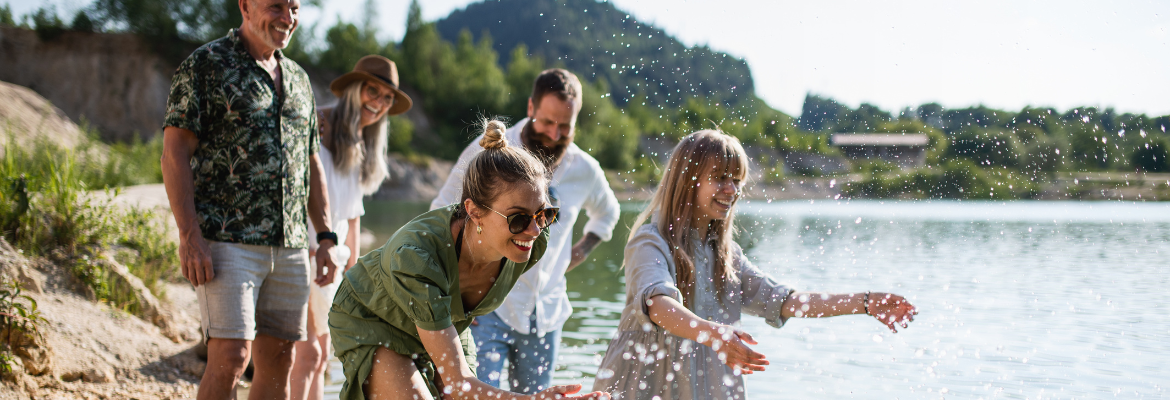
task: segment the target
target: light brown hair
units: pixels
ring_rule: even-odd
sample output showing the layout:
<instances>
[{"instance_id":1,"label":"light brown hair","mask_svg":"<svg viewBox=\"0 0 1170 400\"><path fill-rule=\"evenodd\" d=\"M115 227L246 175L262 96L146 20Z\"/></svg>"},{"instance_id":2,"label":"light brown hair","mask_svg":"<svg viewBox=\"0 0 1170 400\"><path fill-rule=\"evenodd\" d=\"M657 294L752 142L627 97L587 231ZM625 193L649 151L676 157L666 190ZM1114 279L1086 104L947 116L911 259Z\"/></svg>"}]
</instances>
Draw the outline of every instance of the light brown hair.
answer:
<instances>
[{"instance_id":1,"label":"light brown hair","mask_svg":"<svg viewBox=\"0 0 1170 400\"><path fill-rule=\"evenodd\" d=\"M462 184L461 204L470 198L475 204L485 206L491 204L503 191L508 189L510 184L525 183L532 185L543 195L547 195L547 189L550 178L547 168L528 151L518 146L509 146L504 136L506 127L500 120L486 120L482 122L484 134L479 143L484 150L478 154L469 162Z\"/></svg>"},{"instance_id":2,"label":"light brown hair","mask_svg":"<svg viewBox=\"0 0 1170 400\"><path fill-rule=\"evenodd\" d=\"M631 228L632 233L657 213L658 230L670 247L676 270L676 285L683 294L684 304L689 308L693 304L695 268L693 257L697 250L694 244L696 236L703 234L703 227L692 227L695 223L696 183L706 179L712 171L722 172L747 180L749 163L742 146L737 139L716 130L702 130L684 137L673 150L662 179L649 205L637 218ZM700 238L702 243L710 243L713 249L712 272L719 298L723 298L728 283L739 282L732 261L732 239L736 231L733 210L725 220L713 220L707 230L707 237Z\"/></svg>"}]
</instances>

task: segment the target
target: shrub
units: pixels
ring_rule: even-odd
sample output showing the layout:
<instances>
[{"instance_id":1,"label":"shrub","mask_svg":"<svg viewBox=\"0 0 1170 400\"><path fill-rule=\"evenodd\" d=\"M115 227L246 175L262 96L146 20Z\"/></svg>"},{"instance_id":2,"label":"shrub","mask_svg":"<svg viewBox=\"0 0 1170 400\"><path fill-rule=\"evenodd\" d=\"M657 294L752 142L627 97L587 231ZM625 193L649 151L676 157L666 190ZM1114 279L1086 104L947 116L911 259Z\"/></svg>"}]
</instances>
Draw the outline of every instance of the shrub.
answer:
<instances>
[{"instance_id":1,"label":"shrub","mask_svg":"<svg viewBox=\"0 0 1170 400\"><path fill-rule=\"evenodd\" d=\"M36 301L27 295L22 294L22 288L18 282L4 278L0 278L0 330L6 333L5 337L0 337L0 374L7 374L13 372L11 368L14 360L14 356L9 345L9 338L19 334L32 335L40 335L40 325L45 321L38 311Z\"/></svg>"},{"instance_id":2,"label":"shrub","mask_svg":"<svg viewBox=\"0 0 1170 400\"><path fill-rule=\"evenodd\" d=\"M0 163L0 222L4 223L3 236L16 246L35 255L50 256L54 262L69 266L78 278L93 289L98 298L133 312L135 307L133 294L110 285L108 266L102 260L111 254L120 261L152 291L159 294L159 281L178 280L177 246L168 239L165 227L155 213L137 208L122 209L111 202L118 190L106 189L106 197L88 189L97 186L89 182L113 183L133 181L137 179L127 168L110 166L125 155L118 154L155 154L145 145L128 145L122 150L111 151L104 160L98 153L62 149L47 141L39 141L30 151L9 143Z\"/></svg>"}]
</instances>

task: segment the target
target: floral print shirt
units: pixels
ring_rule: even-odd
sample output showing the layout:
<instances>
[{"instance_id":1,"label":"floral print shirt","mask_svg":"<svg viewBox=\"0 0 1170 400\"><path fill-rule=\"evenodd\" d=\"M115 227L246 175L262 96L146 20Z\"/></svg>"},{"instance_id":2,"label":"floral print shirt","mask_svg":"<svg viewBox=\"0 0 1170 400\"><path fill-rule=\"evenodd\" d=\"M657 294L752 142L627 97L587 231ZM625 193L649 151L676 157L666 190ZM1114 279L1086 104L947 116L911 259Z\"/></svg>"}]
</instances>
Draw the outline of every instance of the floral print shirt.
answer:
<instances>
[{"instance_id":1,"label":"floral print shirt","mask_svg":"<svg viewBox=\"0 0 1170 400\"><path fill-rule=\"evenodd\" d=\"M195 189L194 200L202 234L207 240L290 248L306 248L308 244L307 219L307 203L309 190L309 157L318 152L319 142L314 97L308 76L298 64L276 52L281 72L282 88L277 92L272 78L249 53L238 31L234 28L224 37L205 44L190 55L179 67L173 77L164 125L190 130L196 134L199 142L191 161Z\"/></svg>"}]
</instances>

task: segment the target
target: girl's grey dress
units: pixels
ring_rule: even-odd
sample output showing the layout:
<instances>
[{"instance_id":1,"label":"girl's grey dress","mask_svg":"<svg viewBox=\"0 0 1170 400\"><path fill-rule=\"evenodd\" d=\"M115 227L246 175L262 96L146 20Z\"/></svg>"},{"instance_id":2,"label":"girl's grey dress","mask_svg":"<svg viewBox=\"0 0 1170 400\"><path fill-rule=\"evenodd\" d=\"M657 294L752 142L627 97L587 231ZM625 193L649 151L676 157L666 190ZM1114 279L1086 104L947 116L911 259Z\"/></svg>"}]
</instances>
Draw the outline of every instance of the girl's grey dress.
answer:
<instances>
[{"instance_id":1,"label":"girl's grey dress","mask_svg":"<svg viewBox=\"0 0 1170 400\"><path fill-rule=\"evenodd\" d=\"M718 353L707 346L668 333L649 319L647 300L658 295L667 295L683 303L675 278L676 269L667 243L658 230L656 223L646 223L634 233L625 249L627 299L617 335L613 338L601 363L593 389L609 392L617 399L746 399L742 376L736 374L719 360ZM793 291L764 274L747 260L739 246L733 246L733 265L738 272L739 282L730 282L722 303L716 299L716 290L712 278L712 248L703 244L693 258L695 265L695 296L689 309L699 317L712 322L739 326L742 313L763 317L769 325L778 328L786 321L781 315L781 305Z\"/></svg>"}]
</instances>

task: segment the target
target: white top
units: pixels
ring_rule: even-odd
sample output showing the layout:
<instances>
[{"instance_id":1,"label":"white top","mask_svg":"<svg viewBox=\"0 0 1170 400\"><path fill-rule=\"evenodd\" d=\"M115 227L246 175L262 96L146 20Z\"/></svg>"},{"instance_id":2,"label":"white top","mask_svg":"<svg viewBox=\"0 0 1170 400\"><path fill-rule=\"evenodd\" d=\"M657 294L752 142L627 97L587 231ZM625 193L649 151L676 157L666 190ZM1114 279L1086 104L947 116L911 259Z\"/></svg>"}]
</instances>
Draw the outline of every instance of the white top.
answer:
<instances>
[{"instance_id":1,"label":"white top","mask_svg":"<svg viewBox=\"0 0 1170 400\"><path fill-rule=\"evenodd\" d=\"M496 311L497 315L515 331L527 333L531 330L530 316L535 312L537 333L541 337L548 332L559 330L573 311L567 295L565 274L571 261L572 244L572 231L580 211L584 210L589 219L584 228L584 233L593 233L604 241L609 241L619 217L619 205L598 162L574 144L570 143L560 164L554 172L550 187L558 199L554 206L560 207L559 221L550 227L550 237L545 255L534 268L522 275L503 303ZM483 135L474 140L462 153L443 187L431 204L431 210L460 201L463 178L469 161L483 149L478 144ZM521 131L529 119L523 119L506 131L505 138L511 146L522 146Z\"/></svg>"},{"instance_id":2,"label":"white top","mask_svg":"<svg viewBox=\"0 0 1170 400\"><path fill-rule=\"evenodd\" d=\"M345 262L349 259L351 250L346 246L349 226L348 220L364 215L363 196L360 186L360 171L356 167L353 171L347 172L339 171L334 164L331 153L325 146L321 146L318 153L320 161L324 168L324 176L328 192L329 204L332 229L338 236L338 242L334 248L334 258L342 261L338 266L343 268ZM310 219L308 224L309 230L310 248L315 251L319 246L316 239L316 231Z\"/></svg>"}]
</instances>

